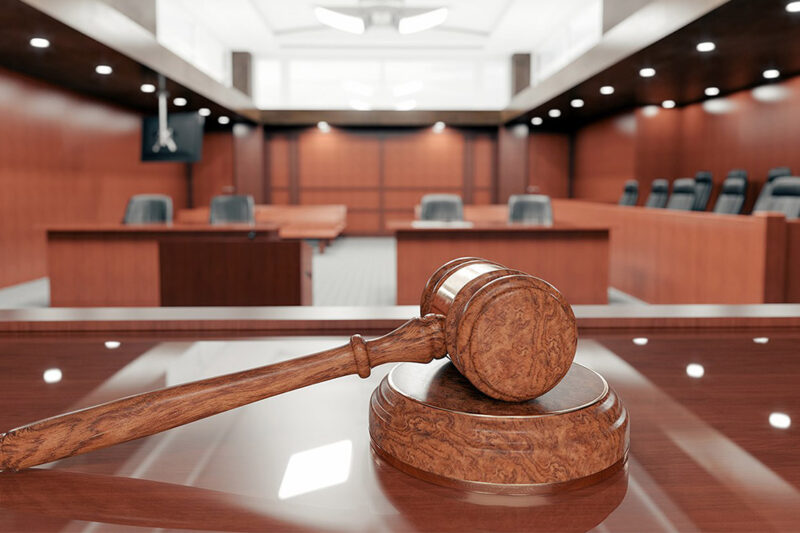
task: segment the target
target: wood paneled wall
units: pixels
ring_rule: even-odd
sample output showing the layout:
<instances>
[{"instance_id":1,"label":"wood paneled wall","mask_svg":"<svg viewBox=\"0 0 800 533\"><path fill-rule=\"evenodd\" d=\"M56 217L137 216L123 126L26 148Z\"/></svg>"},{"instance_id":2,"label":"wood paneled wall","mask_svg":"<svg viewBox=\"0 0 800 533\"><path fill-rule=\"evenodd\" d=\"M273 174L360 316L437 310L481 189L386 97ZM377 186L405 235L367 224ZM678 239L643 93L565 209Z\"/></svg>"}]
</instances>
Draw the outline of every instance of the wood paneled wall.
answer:
<instances>
[{"instance_id":1,"label":"wood paneled wall","mask_svg":"<svg viewBox=\"0 0 800 533\"><path fill-rule=\"evenodd\" d=\"M556 198L567 198L569 194L570 140L568 135L558 134L534 133L529 136L528 143L528 179L526 192L546 195Z\"/></svg>"},{"instance_id":2,"label":"wood paneled wall","mask_svg":"<svg viewBox=\"0 0 800 533\"><path fill-rule=\"evenodd\" d=\"M347 234L385 234L388 220L413 218L413 210L425 193L452 193L461 195L467 203L487 204L493 202L496 140L492 131L449 128L437 135L430 128L365 130L335 128L327 134L314 127L300 130L270 130L266 136L266 146L269 192L274 204L345 204L348 208Z\"/></svg>"},{"instance_id":3,"label":"wood paneled wall","mask_svg":"<svg viewBox=\"0 0 800 533\"><path fill-rule=\"evenodd\" d=\"M701 169L713 172L715 189L709 204L711 209L721 183L730 169L743 168L749 172L750 186L748 206L752 204L771 167L787 166L800 173L800 152L796 147L800 132L800 76L782 82L737 92L724 97L669 110L654 107L640 109L588 125L576 132L574 194L578 198L606 202L617 202L625 180L634 178L640 180L640 204L645 200L651 181L657 178L673 179L693 175Z\"/></svg>"},{"instance_id":4,"label":"wood paneled wall","mask_svg":"<svg viewBox=\"0 0 800 533\"><path fill-rule=\"evenodd\" d=\"M49 225L69 223L121 222L129 196L139 193L163 193L172 196L176 208L186 207L185 165L177 163L141 163L140 157L141 117L137 114L78 95L12 72L0 69L0 253L0 286L6 286L46 275L45 228Z\"/></svg>"}]
</instances>

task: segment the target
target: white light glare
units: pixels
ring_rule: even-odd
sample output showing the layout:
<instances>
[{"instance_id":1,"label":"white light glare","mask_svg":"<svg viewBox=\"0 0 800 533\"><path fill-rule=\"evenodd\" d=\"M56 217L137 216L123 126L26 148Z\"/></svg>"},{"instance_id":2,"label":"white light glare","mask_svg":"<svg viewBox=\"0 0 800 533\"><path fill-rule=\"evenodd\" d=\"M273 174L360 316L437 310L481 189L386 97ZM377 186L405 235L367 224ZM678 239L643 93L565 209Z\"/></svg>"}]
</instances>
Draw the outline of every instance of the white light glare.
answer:
<instances>
[{"instance_id":1,"label":"white light glare","mask_svg":"<svg viewBox=\"0 0 800 533\"><path fill-rule=\"evenodd\" d=\"M787 12L791 13L795 13L800 12L800 1L792 1L787 4L785 8Z\"/></svg>"},{"instance_id":2,"label":"white light glare","mask_svg":"<svg viewBox=\"0 0 800 533\"><path fill-rule=\"evenodd\" d=\"M407 111L411 110L415 108L417 104L416 100L412 99L407 99L409 100L404 100L399 102L395 105L395 109L399 111Z\"/></svg>"},{"instance_id":3,"label":"white light glare","mask_svg":"<svg viewBox=\"0 0 800 533\"><path fill-rule=\"evenodd\" d=\"M448 15L448 9L444 7L408 17L401 18L398 23L398 32L401 34L412 34L427 30L444 23Z\"/></svg>"},{"instance_id":4,"label":"white light glare","mask_svg":"<svg viewBox=\"0 0 800 533\"><path fill-rule=\"evenodd\" d=\"M548 115L553 118L557 118L561 116L561 111L557 109L552 109L548 111Z\"/></svg>"},{"instance_id":5,"label":"white light glare","mask_svg":"<svg viewBox=\"0 0 800 533\"><path fill-rule=\"evenodd\" d=\"M365 30L365 24L363 19L359 17L338 12L318 5L314 10L315 16L319 22L325 25L338 30L350 33L359 34L363 34Z\"/></svg>"},{"instance_id":6,"label":"white light glare","mask_svg":"<svg viewBox=\"0 0 800 533\"><path fill-rule=\"evenodd\" d=\"M635 345L642 346L648 344L649 340L648 338L640 337L636 337L638 338L633 338L632 340Z\"/></svg>"},{"instance_id":7,"label":"white light glare","mask_svg":"<svg viewBox=\"0 0 800 533\"><path fill-rule=\"evenodd\" d=\"M346 482L350 475L352 456L352 440L343 440L308 450L292 454L287 464L278 493L278 499L283 500L316 491Z\"/></svg>"},{"instance_id":8,"label":"white light glare","mask_svg":"<svg viewBox=\"0 0 800 533\"><path fill-rule=\"evenodd\" d=\"M43 379L46 383L51 384L60 382L62 379L62 371L57 368L51 368L46 370L43 374Z\"/></svg>"},{"instance_id":9,"label":"white light glare","mask_svg":"<svg viewBox=\"0 0 800 533\"><path fill-rule=\"evenodd\" d=\"M655 76L656 72L654 68L646 67L648 68L643 68L639 70L639 75L644 78L649 78Z\"/></svg>"},{"instance_id":10,"label":"white light glare","mask_svg":"<svg viewBox=\"0 0 800 533\"><path fill-rule=\"evenodd\" d=\"M330 125L325 121L319 121L317 124L318 129L322 132L324 133L328 133L332 130L331 129Z\"/></svg>"},{"instance_id":11,"label":"white light glare","mask_svg":"<svg viewBox=\"0 0 800 533\"><path fill-rule=\"evenodd\" d=\"M371 105L367 102L362 100L355 99L351 99L349 102L350 107L356 110L363 111L368 111L372 109Z\"/></svg>"},{"instance_id":12,"label":"white light glare","mask_svg":"<svg viewBox=\"0 0 800 533\"><path fill-rule=\"evenodd\" d=\"M672 100L666 100L661 103L663 108L667 109L671 109L675 107L676 106L676 102Z\"/></svg>"},{"instance_id":13,"label":"white light glare","mask_svg":"<svg viewBox=\"0 0 800 533\"><path fill-rule=\"evenodd\" d=\"M226 116L223 115L223 116L218 117L218 123L222 125L226 125L230 123L230 118Z\"/></svg>"},{"instance_id":14,"label":"white light glare","mask_svg":"<svg viewBox=\"0 0 800 533\"><path fill-rule=\"evenodd\" d=\"M779 77L780 75L780 71L776 69L766 69L768 70L764 70L762 74L765 79L775 79Z\"/></svg>"},{"instance_id":15,"label":"white light glare","mask_svg":"<svg viewBox=\"0 0 800 533\"><path fill-rule=\"evenodd\" d=\"M424 86L423 82L418 80L413 80L393 87L392 92L393 96L398 97L407 96L418 92L422 90Z\"/></svg>"},{"instance_id":16,"label":"white light glare","mask_svg":"<svg viewBox=\"0 0 800 533\"><path fill-rule=\"evenodd\" d=\"M701 365L696 363L692 363L686 366L686 374L690 377L698 379L704 377L704 367Z\"/></svg>"},{"instance_id":17,"label":"white light glare","mask_svg":"<svg viewBox=\"0 0 800 533\"><path fill-rule=\"evenodd\" d=\"M44 38L36 37L30 39L29 43L32 47L39 48L48 48L50 45L50 41Z\"/></svg>"},{"instance_id":18,"label":"white light glare","mask_svg":"<svg viewBox=\"0 0 800 533\"><path fill-rule=\"evenodd\" d=\"M696 45L696 47L697 51L702 52L710 52L716 49L716 44L710 41L704 41L706 42L701 42Z\"/></svg>"},{"instance_id":19,"label":"white light glare","mask_svg":"<svg viewBox=\"0 0 800 533\"><path fill-rule=\"evenodd\" d=\"M153 93L157 90L156 89L155 85L149 83L145 83L140 86L140 88L141 92L146 93Z\"/></svg>"},{"instance_id":20,"label":"white light glare","mask_svg":"<svg viewBox=\"0 0 800 533\"><path fill-rule=\"evenodd\" d=\"M543 119L540 117L536 116L531 119L531 124L535 126L538 126L542 124L543 123Z\"/></svg>"},{"instance_id":21,"label":"white light glare","mask_svg":"<svg viewBox=\"0 0 800 533\"><path fill-rule=\"evenodd\" d=\"M182 107L188 104L186 98L181 97L177 97L173 99L173 104L178 107Z\"/></svg>"},{"instance_id":22,"label":"white light glare","mask_svg":"<svg viewBox=\"0 0 800 533\"><path fill-rule=\"evenodd\" d=\"M767 337L755 337L757 338L753 338L753 342L757 344L766 344L769 342L769 338Z\"/></svg>"},{"instance_id":23,"label":"white light glare","mask_svg":"<svg viewBox=\"0 0 800 533\"><path fill-rule=\"evenodd\" d=\"M443 132L446 126L444 122L442 121L437 121L433 126L432 128L433 132L438 134L439 133Z\"/></svg>"},{"instance_id":24,"label":"white light glare","mask_svg":"<svg viewBox=\"0 0 800 533\"><path fill-rule=\"evenodd\" d=\"M111 66L107 65L97 65L95 69L95 73L102 75L108 75L112 74L113 70Z\"/></svg>"},{"instance_id":25,"label":"white light glare","mask_svg":"<svg viewBox=\"0 0 800 533\"><path fill-rule=\"evenodd\" d=\"M705 95L711 97L712 97L716 96L720 94L720 92L719 88L715 87L707 87L704 91Z\"/></svg>"},{"instance_id":26,"label":"white light glare","mask_svg":"<svg viewBox=\"0 0 800 533\"><path fill-rule=\"evenodd\" d=\"M119 348L121 346L121 342L117 341L105 341L104 345L107 349L111 350Z\"/></svg>"},{"instance_id":27,"label":"white light glare","mask_svg":"<svg viewBox=\"0 0 800 533\"><path fill-rule=\"evenodd\" d=\"M582 108L584 105L584 101L581 99L578 98L571 100L570 105L574 108Z\"/></svg>"},{"instance_id":28,"label":"white light glare","mask_svg":"<svg viewBox=\"0 0 800 533\"><path fill-rule=\"evenodd\" d=\"M614 87L609 85L605 85L600 88L599 92L603 95L610 95L614 93L615 91Z\"/></svg>"},{"instance_id":29,"label":"white light glare","mask_svg":"<svg viewBox=\"0 0 800 533\"><path fill-rule=\"evenodd\" d=\"M780 429L788 429L791 425L791 419L788 414L778 412L774 412L769 415L769 423L772 427Z\"/></svg>"},{"instance_id":30,"label":"white light glare","mask_svg":"<svg viewBox=\"0 0 800 533\"><path fill-rule=\"evenodd\" d=\"M209 108L207 108L203 107L198 110L198 114L201 116L206 117L210 116L211 112Z\"/></svg>"}]
</instances>

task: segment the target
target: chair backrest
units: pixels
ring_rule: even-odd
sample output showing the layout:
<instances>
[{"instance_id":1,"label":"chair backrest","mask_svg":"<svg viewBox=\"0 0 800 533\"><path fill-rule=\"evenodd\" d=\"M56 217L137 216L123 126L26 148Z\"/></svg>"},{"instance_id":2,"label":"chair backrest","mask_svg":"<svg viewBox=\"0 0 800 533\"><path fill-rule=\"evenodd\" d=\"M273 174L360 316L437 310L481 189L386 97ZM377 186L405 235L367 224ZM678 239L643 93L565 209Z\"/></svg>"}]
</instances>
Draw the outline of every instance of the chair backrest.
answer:
<instances>
[{"instance_id":1,"label":"chair backrest","mask_svg":"<svg viewBox=\"0 0 800 533\"><path fill-rule=\"evenodd\" d=\"M169 196L158 194L139 194L131 197L128 202L123 220L123 224L156 224L171 223L173 219L173 207L172 200Z\"/></svg>"},{"instance_id":2,"label":"chair backrest","mask_svg":"<svg viewBox=\"0 0 800 533\"><path fill-rule=\"evenodd\" d=\"M624 186L623 193L619 200L618 205L629 206L637 205L636 204L638 200L639 190L638 180L627 180Z\"/></svg>"},{"instance_id":3,"label":"chair backrest","mask_svg":"<svg viewBox=\"0 0 800 533\"><path fill-rule=\"evenodd\" d=\"M669 194L669 182L665 179L655 179L651 185L651 189L645 204L645 207L658 208L662 208L666 206Z\"/></svg>"},{"instance_id":4,"label":"chair backrest","mask_svg":"<svg viewBox=\"0 0 800 533\"><path fill-rule=\"evenodd\" d=\"M783 176L775 179L770 199L766 208L758 211L771 211L783 213L787 219L793 219L800 218L800 177Z\"/></svg>"},{"instance_id":5,"label":"chair backrest","mask_svg":"<svg viewBox=\"0 0 800 533\"><path fill-rule=\"evenodd\" d=\"M525 195L513 195L509 198L508 205L508 209L509 215L507 220L511 223L521 223L551 226L553 222L553 214L551 204L550 197L545 195L539 195L527 194Z\"/></svg>"},{"instance_id":6,"label":"chair backrest","mask_svg":"<svg viewBox=\"0 0 800 533\"><path fill-rule=\"evenodd\" d=\"M675 180L673 184L673 191L665 208L675 210L692 210L695 203L695 186L693 178L681 178Z\"/></svg>"},{"instance_id":7,"label":"chair backrest","mask_svg":"<svg viewBox=\"0 0 800 533\"><path fill-rule=\"evenodd\" d=\"M212 198L210 208L209 220L212 225L223 224L234 224L239 223L254 224L254 201L252 196L248 195L220 195Z\"/></svg>"},{"instance_id":8,"label":"chair backrest","mask_svg":"<svg viewBox=\"0 0 800 533\"><path fill-rule=\"evenodd\" d=\"M791 169L788 167L776 167L769 170L767 176L767 180L762 187L753 208L753 212L765 210L768 205L774 183L777 178L787 176L791 176Z\"/></svg>"},{"instance_id":9,"label":"chair backrest","mask_svg":"<svg viewBox=\"0 0 800 533\"><path fill-rule=\"evenodd\" d=\"M694 181L695 193L695 197L694 204L692 209L696 211L705 211L712 191L713 184L712 173L707 171L698 171L695 175Z\"/></svg>"},{"instance_id":10,"label":"chair backrest","mask_svg":"<svg viewBox=\"0 0 800 533\"><path fill-rule=\"evenodd\" d=\"M463 203L460 196L453 194L430 194L423 196L421 201L420 216L421 220L441 221L446 222L463 220Z\"/></svg>"},{"instance_id":11,"label":"chair backrest","mask_svg":"<svg viewBox=\"0 0 800 533\"><path fill-rule=\"evenodd\" d=\"M741 176L733 176L728 178L723 182L720 194L717 199L713 211L714 213L725 214L740 214L745 203L747 188L747 179Z\"/></svg>"}]
</instances>

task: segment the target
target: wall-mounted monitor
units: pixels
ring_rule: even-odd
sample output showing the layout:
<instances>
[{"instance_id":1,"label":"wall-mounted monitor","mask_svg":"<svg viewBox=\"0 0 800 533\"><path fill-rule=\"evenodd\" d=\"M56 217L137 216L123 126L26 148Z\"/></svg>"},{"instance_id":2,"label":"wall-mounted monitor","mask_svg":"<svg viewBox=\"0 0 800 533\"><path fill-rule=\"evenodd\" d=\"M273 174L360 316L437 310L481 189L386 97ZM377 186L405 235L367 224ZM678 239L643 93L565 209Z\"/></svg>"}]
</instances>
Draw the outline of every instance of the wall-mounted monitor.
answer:
<instances>
[{"instance_id":1,"label":"wall-mounted monitor","mask_svg":"<svg viewBox=\"0 0 800 533\"><path fill-rule=\"evenodd\" d=\"M195 162L200 160L202 152L203 128L204 118L195 112L190 113L172 113L167 116L167 127L171 131L170 138L172 142L162 143L159 138L159 123L158 116L148 116L143 119L142 132L142 161L162 161Z\"/></svg>"}]
</instances>

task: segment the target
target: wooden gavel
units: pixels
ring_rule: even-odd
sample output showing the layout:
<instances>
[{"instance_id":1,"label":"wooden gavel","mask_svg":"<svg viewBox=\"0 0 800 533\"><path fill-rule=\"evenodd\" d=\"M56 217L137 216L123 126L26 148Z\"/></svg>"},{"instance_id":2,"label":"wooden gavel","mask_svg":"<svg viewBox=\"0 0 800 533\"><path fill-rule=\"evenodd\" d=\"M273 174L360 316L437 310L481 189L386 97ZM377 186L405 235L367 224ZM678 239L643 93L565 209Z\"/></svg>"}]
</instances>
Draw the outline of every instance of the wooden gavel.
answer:
<instances>
[{"instance_id":1,"label":"wooden gavel","mask_svg":"<svg viewBox=\"0 0 800 533\"><path fill-rule=\"evenodd\" d=\"M421 318L415 318L388 334L370 341L355 334L346 345L284 362L144 393L35 422L0 435L0 470L18 470L154 434L269 397L331 379L356 373L363 378L369 377L372 367L391 362L428 362L448 355L459 371L482 392L494 398L509 401L525 401L545 393L558 383L570 367L577 345L576 320L569 305L553 286L537 278L488 261L474 258L460 258L443 265L430 278L422 295Z\"/></svg>"}]
</instances>

